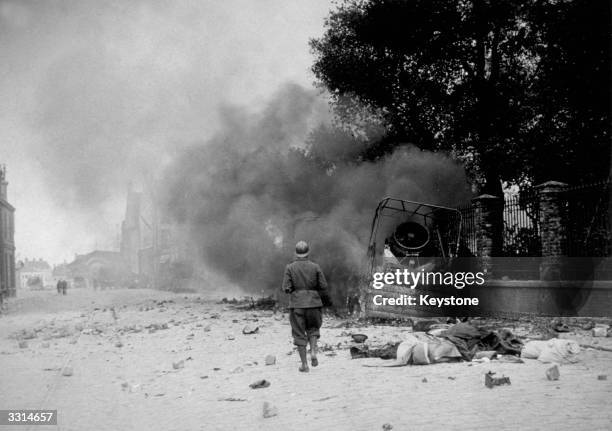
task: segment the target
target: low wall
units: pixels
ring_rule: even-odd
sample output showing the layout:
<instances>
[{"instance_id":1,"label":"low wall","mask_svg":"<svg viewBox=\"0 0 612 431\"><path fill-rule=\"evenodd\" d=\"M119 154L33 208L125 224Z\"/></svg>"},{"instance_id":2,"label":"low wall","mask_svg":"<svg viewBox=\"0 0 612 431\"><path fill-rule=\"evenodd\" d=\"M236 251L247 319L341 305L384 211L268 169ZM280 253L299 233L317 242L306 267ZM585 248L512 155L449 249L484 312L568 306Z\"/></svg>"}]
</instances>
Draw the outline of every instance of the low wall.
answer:
<instances>
[{"instance_id":1,"label":"low wall","mask_svg":"<svg viewBox=\"0 0 612 431\"><path fill-rule=\"evenodd\" d=\"M373 317L398 318L448 316L519 316L523 315L612 317L612 281L606 280L568 281L510 280L491 280L480 286L472 286L462 289L446 286L418 286L414 289L393 285L386 285L381 290L368 289L365 296L366 315ZM452 301L451 297L457 298L474 298L478 300L477 306L430 304L431 301L443 300ZM375 305L374 300L380 304L384 298L399 298L403 295L413 297L413 305Z\"/></svg>"}]
</instances>

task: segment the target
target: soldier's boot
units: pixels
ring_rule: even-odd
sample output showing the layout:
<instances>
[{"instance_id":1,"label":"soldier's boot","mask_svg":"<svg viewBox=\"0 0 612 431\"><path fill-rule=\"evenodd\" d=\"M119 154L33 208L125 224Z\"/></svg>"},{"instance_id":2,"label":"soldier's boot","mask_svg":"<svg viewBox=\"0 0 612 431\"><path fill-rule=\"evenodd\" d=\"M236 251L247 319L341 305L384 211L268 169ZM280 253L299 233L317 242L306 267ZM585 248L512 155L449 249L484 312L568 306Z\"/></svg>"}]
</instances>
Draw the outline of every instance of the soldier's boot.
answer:
<instances>
[{"instance_id":1,"label":"soldier's boot","mask_svg":"<svg viewBox=\"0 0 612 431\"><path fill-rule=\"evenodd\" d=\"M317 343L318 337L314 336L313 336L309 338L309 339L311 355L311 363L313 367L319 366L318 365L318 361L317 356L318 350Z\"/></svg>"},{"instance_id":2,"label":"soldier's boot","mask_svg":"<svg viewBox=\"0 0 612 431\"><path fill-rule=\"evenodd\" d=\"M301 363L301 365L299 369L300 372L308 372L309 368L307 362L307 357L306 346L297 346L297 349L300 357Z\"/></svg>"}]
</instances>

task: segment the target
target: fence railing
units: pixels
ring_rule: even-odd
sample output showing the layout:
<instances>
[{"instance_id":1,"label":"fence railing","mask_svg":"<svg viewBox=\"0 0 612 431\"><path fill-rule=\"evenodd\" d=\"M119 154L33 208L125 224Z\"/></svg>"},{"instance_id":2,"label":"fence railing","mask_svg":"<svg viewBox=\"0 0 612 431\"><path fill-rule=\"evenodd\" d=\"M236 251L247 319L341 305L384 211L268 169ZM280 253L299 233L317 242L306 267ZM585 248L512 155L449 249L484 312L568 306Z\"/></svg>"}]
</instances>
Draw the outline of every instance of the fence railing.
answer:
<instances>
[{"instance_id":1,"label":"fence railing","mask_svg":"<svg viewBox=\"0 0 612 431\"><path fill-rule=\"evenodd\" d=\"M477 255L477 231L476 224L475 207L471 204L469 204L458 208L461 214L461 232L459 248L459 254L463 256L473 255Z\"/></svg>"},{"instance_id":2,"label":"fence railing","mask_svg":"<svg viewBox=\"0 0 612 431\"><path fill-rule=\"evenodd\" d=\"M571 187L564 190L564 198L567 203L567 242L566 247L568 255L573 257L594 256L612 256L612 247L610 207L610 179L596 183Z\"/></svg>"},{"instance_id":3,"label":"fence railing","mask_svg":"<svg viewBox=\"0 0 612 431\"><path fill-rule=\"evenodd\" d=\"M566 255L573 257L584 256L595 257L612 256L611 195L611 180L607 179L596 183L570 187L563 190L561 196L565 204L565 216L567 236L565 245ZM534 257L541 256L540 207L540 197L536 191L528 190L505 198L503 212L503 238L502 255L509 257ZM472 203L458 208L462 215L462 225L461 246L472 255L477 255L477 231L476 208Z\"/></svg>"},{"instance_id":4,"label":"fence railing","mask_svg":"<svg viewBox=\"0 0 612 431\"><path fill-rule=\"evenodd\" d=\"M513 256L517 257L538 256L541 254L541 241L539 227L539 202L538 195L533 192L529 192L507 197L505 199L503 213L503 243L502 252L504 256Z\"/></svg>"}]
</instances>

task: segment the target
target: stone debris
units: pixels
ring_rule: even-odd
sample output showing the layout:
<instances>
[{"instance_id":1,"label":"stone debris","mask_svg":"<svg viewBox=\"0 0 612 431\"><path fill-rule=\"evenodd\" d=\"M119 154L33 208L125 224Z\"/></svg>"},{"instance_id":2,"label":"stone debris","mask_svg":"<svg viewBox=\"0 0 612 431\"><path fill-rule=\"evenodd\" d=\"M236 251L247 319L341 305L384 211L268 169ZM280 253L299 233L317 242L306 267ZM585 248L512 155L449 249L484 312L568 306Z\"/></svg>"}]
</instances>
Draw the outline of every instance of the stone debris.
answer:
<instances>
[{"instance_id":1,"label":"stone debris","mask_svg":"<svg viewBox=\"0 0 612 431\"><path fill-rule=\"evenodd\" d=\"M232 374L236 374L244 372L244 369L241 367L237 367L231 371L229 372Z\"/></svg>"},{"instance_id":2,"label":"stone debris","mask_svg":"<svg viewBox=\"0 0 612 431\"><path fill-rule=\"evenodd\" d=\"M115 344L115 347L119 348L123 347L123 343L121 341L117 341Z\"/></svg>"},{"instance_id":3,"label":"stone debris","mask_svg":"<svg viewBox=\"0 0 612 431\"><path fill-rule=\"evenodd\" d=\"M427 383L428 382L427 378L424 377L422 380L422 383Z\"/></svg>"},{"instance_id":4,"label":"stone debris","mask_svg":"<svg viewBox=\"0 0 612 431\"><path fill-rule=\"evenodd\" d=\"M603 381L607 380L607 375L598 375L597 378L598 380Z\"/></svg>"},{"instance_id":5,"label":"stone debris","mask_svg":"<svg viewBox=\"0 0 612 431\"><path fill-rule=\"evenodd\" d=\"M268 418L273 417L278 415L278 411L277 407L273 406L273 405L266 401L263 405L263 416L264 418Z\"/></svg>"},{"instance_id":6,"label":"stone debris","mask_svg":"<svg viewBox=\"0 0 612 431\"><path fill-rule=\"evenodd\" d=\"M351 336L354 342L359 343L364 343L368 338L368 336L364 334L351 334Z\"/></svg>"},{"instance_id":7,"label":"stone debris","mask_svg":"<svg viewBox=\"0 0 612 431\"><path fill-rule=\"evenodd\" d=\"M387 423L384 423L386 424L383 424L382 429L384 431L390 431L394 428L393 427L391 424Z\"/></svg>"},{"instance_id":8,"label":"stone debris","mask_svg":"<svg viewBox=\"0 0 612 431\"><path fill-rule=\"evenodd\" d=\"M172 367L176 370L183 368L184 368L185 364L185 361L183 360L181 360L177 362L173 362Z\"/></svg>"},{"instance_id":9,"label":"stone debris","mask_svg":"<svg viewBox=\"0 0 612 431\"><path fill-rule=\"evenodd\" d=\"M566 332L570 332L570 329L568 325L562 321L558 319L554 319L551 323L551 329L554 331L562 333Z\"/></svg>"},{"instance_id":10,"label":"stone debris","mask_svg":"<svg viewBox=\"0 0 612 431\"><path fill-rule=\"evenodd\" d=\"M259 327L254 326L250 325L247 325L243 328L242 333L246 335L252 334L255 334L259 332Z\"/></svg>"},{"instance_id":11,"label":"stone debris","mask_svg":"<svg viewBox=\"0 0 612 431\"><path fill-rule=\"evenodd\" d=\"M167 330L169 327L168 323L159 324L155 323L145 326L145 329L149 329L148 330L149 333L153 333L159 330Z\"/></svg>"},{"instance_id":12,"label":"stone debris","mask_svg":"<svg viewBox=\"0 0 612 431\"><path fill-rule=\"evenodd\" d=\"M581 329L589 331L593 329L595 325L596 324L592 321L587 321L589 322L586 322L581 325Z\"/></svg>"},{"instance_id":13,"label":"stone debris","mask_svg":"<svg viewBox=\"0 0 612 431\"><path fill-rule=\"evenodd\" d=\"M555 381L559 379L560 375L559 369L557 365L555 365L546 370L546 375L547 379L551 381Z\"/></svg>"},{"instance_id":14,"label":"stone debris","mask_svg":"<svg viewBox=\"0 0 612 431\"><path fill-rule=\"evenodd\" d=\"M485 386L489 388L493 388L495 386L499 386L507 384L509 385L511 384L510 379L511 378L503 376L501 377L494 377L495 373L491 371L489 371L489 372L485 374Z\"/></svg>"},{"instance_id":15,"label":"stone debris","mask_svg":"<svg viewBox=\"0 0 612 431\"><path fill-rule=\"evenodd\" d=\"M67 366L63 369L62 374L62 375L68 377L73 375L73 368L69 366Z\"/></svg>"},{"instance_id":16,"label":"stone debris","mask_svg":"<svg viewBox=\"0 0 612 431\"><path fill-rule=\"evenodd\" d=\"M226 339L232 341L230 340L235 340L235 337L232 335L228 335L226 338Z\"/></svg>"},{"instance_id":17,"label":"stone debris","mask_svg":"<svg viewBox=\"0 0 612 431\"><path fill-rule=\"evenodd\" d=\"M602 324L598 324L592 329L592 333L593 337L607 337L608 333L609 325Z\"/></svg>"},{"instance_id":18,"label":"stone debris","mask_svg":"<svg viewBox=\"0 0 612 431\"><path fill-rule=\"evenodd\" d=\"M19 348L23 349L28 347L28 342L24 340L20 340L18 344Z\"/></svg>"},{"instance_id":19,"label":"stone debris","mask_svg":"<svg viewBox=\"0 0 612 431\"><path fill-rule=\"evenodd\" d=\"M252 389L256 389L265 388L269 387L271 383L268 381L264 379L261 379L249 385L251 388Z\"/></svg>"},{"instance_id":20,"label":"stone debris","mask_svg":"<svg viewBox=\"0 0 612 431\"><path fill-rule=\"evenodd\" d=\"M139 333L143 331L143 327L139 325L128 325L130 326L126 326L118 330L118 332L122 334L125 333Z\"/></svg>"},{"instance_id":21,"label":"stone debris","mask_svg":"<svg viewBox=\"0 0 612 431\"><path fill-rule=\"evenodd\" d=\"M22 340L27 340L32 339L37 337L37 333L35 331L31 330L24 330L26 329L19 331L15 334L14 335L15 338Z\"/></svg>"},{"instance_id":22,"label":"stone debris","mask_svg":"<svg viewBox=\"0 0 612 431\"><path fill-rule=\"evenodd\" d=\"M275 365L276 363L276 356L272 355L267 355L265 358L265 365Z\"/></svg>"}]
</instances>

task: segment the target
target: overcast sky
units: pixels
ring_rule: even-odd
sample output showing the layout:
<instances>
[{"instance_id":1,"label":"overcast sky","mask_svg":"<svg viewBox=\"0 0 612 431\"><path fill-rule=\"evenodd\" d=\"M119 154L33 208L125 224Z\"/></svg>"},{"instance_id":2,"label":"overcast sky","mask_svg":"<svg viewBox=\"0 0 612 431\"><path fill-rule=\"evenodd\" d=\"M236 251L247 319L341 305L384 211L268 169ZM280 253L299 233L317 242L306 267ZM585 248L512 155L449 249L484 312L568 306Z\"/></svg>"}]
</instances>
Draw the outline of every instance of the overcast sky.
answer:
<instances>
[{"instance_id":1,"label":"overcast sky","mask_svg":"<svg viewBox=\"0 0 612 431\"><path fill-rule=\"evenodd\" d=\"M221 1L85 0L0 1L0 162L7 165L10 201L16 208L16 237L18 258L42 257L53 263L72 260L75 253L116 247L128 181L159 169L182 147L197 140L204 140L214 132L218 109L225 104L239 104L255 110L263 104L271 94L288 80L310 88L314 79L309 69L312 62L307 40L322 34L323 20L331 6L331 0L225 0Z\"/></svg>"}]
</instances>

